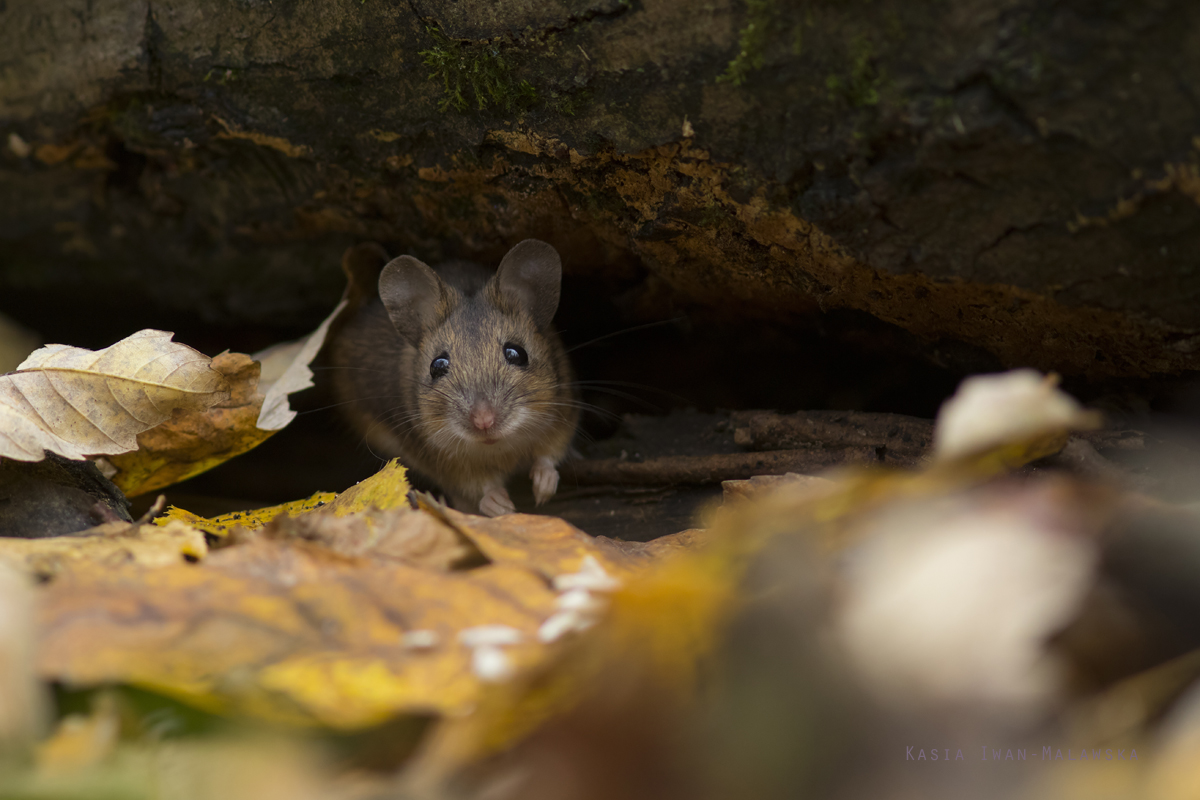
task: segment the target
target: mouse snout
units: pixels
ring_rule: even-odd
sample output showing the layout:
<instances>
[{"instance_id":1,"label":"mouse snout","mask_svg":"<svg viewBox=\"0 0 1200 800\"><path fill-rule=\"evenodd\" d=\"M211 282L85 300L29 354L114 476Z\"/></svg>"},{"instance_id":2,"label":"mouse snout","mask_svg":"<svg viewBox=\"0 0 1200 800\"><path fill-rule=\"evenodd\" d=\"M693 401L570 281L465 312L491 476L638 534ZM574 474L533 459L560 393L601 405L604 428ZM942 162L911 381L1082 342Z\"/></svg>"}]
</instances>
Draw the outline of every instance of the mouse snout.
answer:
<instances>
[{"instance_id":1,"label":"mouse snout","mask_svg":"<svg viewBox=\"0 0 1200 800\"><path fill-rule=\"evenodd\" d=\"M475 400L469 415L472 424L475 429L481 432L488 432L494 427L496 419L495 411L491 403L486 400Z\"/></svg>"}]
</instances>

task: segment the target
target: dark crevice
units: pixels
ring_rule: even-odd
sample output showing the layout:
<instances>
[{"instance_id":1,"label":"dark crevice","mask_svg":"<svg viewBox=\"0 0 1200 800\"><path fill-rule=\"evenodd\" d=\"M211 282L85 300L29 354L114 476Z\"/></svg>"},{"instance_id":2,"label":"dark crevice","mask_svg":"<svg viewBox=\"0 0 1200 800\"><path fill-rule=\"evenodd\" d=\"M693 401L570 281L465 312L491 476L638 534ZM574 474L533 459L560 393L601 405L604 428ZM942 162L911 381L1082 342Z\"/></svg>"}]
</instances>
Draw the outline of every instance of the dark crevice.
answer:
<instances>
[{"instance_id":1,"label":"dark crevice","mask_svg":"<svg viewBox=\"0 0 1200 800\"><path fill-rule=\"evenodd\" d=\"M105 156L115 165L115 169L109 172L106 178L106 188L110 190L118 190L135 196L139 191L139 181L146 166L147 160L146 156L128 149L125 142L118 139L111 139L105 149Z\"/></svg>"},{"instance_id":2,"label":"dark crevice","mask_svg":"<svg viewBox=\"0 0 1200 800\"><path fill-rule=\"evenodd\" d=\"M951 94L963 94L977 88L985 90L995 107L1016 123L1019 129L1027 136L1035 139L1039 137L1037 126L1029 117L1021 105L1017 102L998 86L990 73L986 72L975 72L953 87Z\"/></svg>"},{"instance_id":3,"label":"dark crevice","mask_svg":"<svg viewBox=\"0 0 1200 800\"><path fill-rule=\"evenodd\" d=\"M972 272L977 266L979 258L997 247L1008 238L1014 235L1024 233L1041 228L1049 228L1053 225L1049 223L1040 222L1029 225L1015 226L1009 226L998 236L994 240L978 250L972 258Z\"/></svg>"},{"instance_id":4,"label":"dark crevice","mask_svg":"<svg viewBox=\"0 0 1200 800\"><path fill-rule=\"evenodd\" d=\"M163 39L163 31L155 20L152 3L147 3L143 42L147 63L147 75L148 85L158 92L163 92L163 72L161 54L161 47Z\"/></svg>"}]
</instances>

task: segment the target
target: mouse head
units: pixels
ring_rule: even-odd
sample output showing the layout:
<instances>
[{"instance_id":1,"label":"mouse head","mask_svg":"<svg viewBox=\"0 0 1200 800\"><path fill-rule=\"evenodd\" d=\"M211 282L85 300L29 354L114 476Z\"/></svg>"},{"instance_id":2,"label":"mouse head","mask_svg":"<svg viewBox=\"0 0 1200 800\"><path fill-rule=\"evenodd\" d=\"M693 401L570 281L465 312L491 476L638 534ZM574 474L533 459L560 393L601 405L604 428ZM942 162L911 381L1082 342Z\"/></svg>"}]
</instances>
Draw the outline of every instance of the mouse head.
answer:
<instances>
[{"instance_id":1,"label":"mouse head","mask_svg":"<svg viewBox=\"0 0 1200 800\"><path fill-rule=\"evenodd\" d=\"M553 246L532 238L519 243L506 254L497 271L480 292L467 296L446 282L430 267L411 256L402 256L388 263L379 278L379 294L396 331L416 350L413 370L419 414L428 435L442 439L447 447L457 441L473 447L524 447L558 419L554 402L558 388L557 352L549 326L559 303L562 261Z\"/></svg>"}]
</instances>

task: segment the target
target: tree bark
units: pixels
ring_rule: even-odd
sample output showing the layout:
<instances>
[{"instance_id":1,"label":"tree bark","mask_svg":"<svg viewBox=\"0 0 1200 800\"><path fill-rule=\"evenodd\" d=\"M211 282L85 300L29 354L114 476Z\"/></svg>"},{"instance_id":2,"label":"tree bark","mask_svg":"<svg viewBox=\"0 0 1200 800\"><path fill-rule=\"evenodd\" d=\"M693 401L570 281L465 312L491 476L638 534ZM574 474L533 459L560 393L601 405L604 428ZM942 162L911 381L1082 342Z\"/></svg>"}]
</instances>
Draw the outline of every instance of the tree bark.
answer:
<instances>
[{"instance_id":1,"label":"tree bark","mask_svg":"<svg viewBox=\"0 0 1200 800\"><path fill-rule=\"evenodd\" d=\"M938 353L966 344L1006 365L1024 364L1092 377L1178 373L1200 365L1200 138L1200 6L1188 0L971 0L964 2L729 0L524 0L294 1L0 0L0 243L0 279L9 298L70 284L82 303L105 293L227 321L307 324L340 294L339 255L348 243L369 238L428 259L456 255L495 259L522 237L539 236L561 249L569 275L603 277L628 292L630 308L707 307L728 315L783 320L839 308L861 310L910 332Z\"/></svg>"}]
</instances>

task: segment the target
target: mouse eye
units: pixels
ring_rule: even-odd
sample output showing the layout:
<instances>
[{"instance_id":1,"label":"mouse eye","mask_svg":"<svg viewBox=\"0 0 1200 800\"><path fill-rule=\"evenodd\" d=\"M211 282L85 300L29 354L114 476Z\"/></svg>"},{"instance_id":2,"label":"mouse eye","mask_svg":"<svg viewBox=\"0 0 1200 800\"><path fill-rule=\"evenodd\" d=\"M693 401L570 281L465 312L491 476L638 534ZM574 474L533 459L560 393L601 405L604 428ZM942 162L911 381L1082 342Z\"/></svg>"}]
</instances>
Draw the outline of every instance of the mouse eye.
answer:
<instances>
[{"instance_id":1,"label":"mouse eye","mask_svg":"<svg viewBox=\"0 0 1200 800\"><path fill-rule=\"evenodd\" d=\"M505 343L503 350L505 359L509 364L520 367L528 366L528 356L524 348L519 345L511 343Z\"/></svg>"},{"instance_id":2,"label":"mouse eye","mask_svg":"<svg viewBox=\"0 0 1200 800\"><path fill-rule=\"evenodd\" d=\"M450 364L447 354L442 354L437 357L431 362L430 369L431 378L435 380L447 374Z\"/></svg>"}]
</instances>

